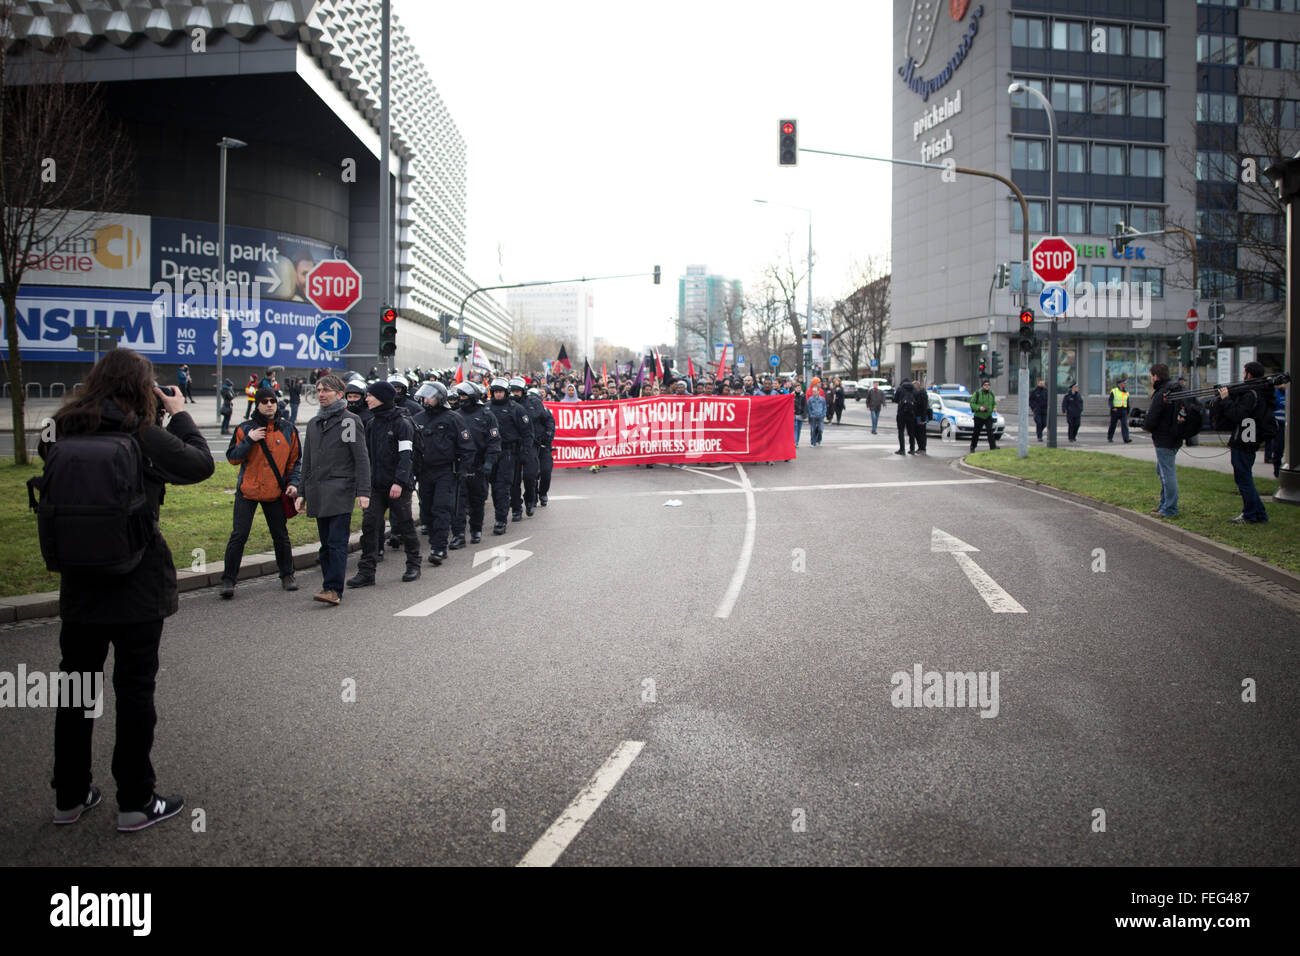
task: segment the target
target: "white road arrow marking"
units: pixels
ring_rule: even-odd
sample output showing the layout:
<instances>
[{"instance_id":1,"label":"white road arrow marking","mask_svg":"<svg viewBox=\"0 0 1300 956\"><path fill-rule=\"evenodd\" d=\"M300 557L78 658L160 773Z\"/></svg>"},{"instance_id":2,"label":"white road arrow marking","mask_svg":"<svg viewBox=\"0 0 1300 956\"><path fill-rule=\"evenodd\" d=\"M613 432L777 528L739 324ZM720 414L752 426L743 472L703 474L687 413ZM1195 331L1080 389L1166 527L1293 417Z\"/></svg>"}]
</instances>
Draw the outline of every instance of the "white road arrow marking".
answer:
<instances>
[{"instance_id":1,"label":"white road arrow marking","mask_svg":"<svg viewBox=\"0 0 1300 956\"><path fill-rule=\"evenodd\" d=\"M517 549L519 545L530 539L526 537L515 542L484 550L474 555L473 567L491 561L493 565L483 572L404 610L396 612L394 616L424 617L433 614L462 597L472 592L512 567L532 556L533 552Z\"/></svg>"},{"instance_id":2,"label":"white road arrow marking","mask_svg":"<svg viewBox=\"0 0 1300 956\"><path fill-rule=\"evenodd\" d=\"M969 580L994 613L1027 613L1026 609L1013 598L990 577L966 552L977 552L979 549L937 528L932 528L931 552L950 552Z\"/></svg>"},{"instance_id":3,"label":"white road arrow marking","mask_svg":"<svg viewBox=\"0 0 1300 956\"><path fill-rule=\"evenodd\" d=\"M546 867L554 864L600 806L644 747L644 741L623 741L558 818L538 840L519 863L519 867Z\"/></svg>"}]
</instances>

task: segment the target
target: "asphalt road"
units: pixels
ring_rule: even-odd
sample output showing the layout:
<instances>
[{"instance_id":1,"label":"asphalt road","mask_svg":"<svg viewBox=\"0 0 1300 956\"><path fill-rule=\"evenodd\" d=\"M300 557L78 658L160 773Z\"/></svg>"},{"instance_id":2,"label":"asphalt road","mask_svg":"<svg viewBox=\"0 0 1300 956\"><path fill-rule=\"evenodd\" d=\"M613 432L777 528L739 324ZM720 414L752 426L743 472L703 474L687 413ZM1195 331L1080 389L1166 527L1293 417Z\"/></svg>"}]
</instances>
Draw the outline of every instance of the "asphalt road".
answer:
<instances>
[{"instance_id":1,"label":"asphalt road","mask_svg":"<svg viewBox=\"0 0 1300 956\"><path fill-rule=\"evenodd\" d=\"M822 448L800 447L797 461L766 466L557 471L549 507L403 585L396 555L379 566L379 586L347 593L338 609L311 602L320 574L302 571L300 593L283 594L273 577L243 582L230 603L210 589L186 595L164 631L154 758L161 792L185 794L187 812L132 838L113 831L112 695L96 730L95 773L106 802L70 828L51 826L52 711L0 709L0 864L519 864L541 842L561 864L1296 864L1300 858L1300 732L1296 706L1300 601L1104 513L959 471L952 463L964 447L931 440L929 457L895 457L892 436L832 425ZM894 706L917 664L923 671L986 674L984 706ZM0 671L57 668L57 620L0 627ZM398 614L472 579L479 585L423 617ZM1257 685L1257 703L1242 702L1244 680Z\"/></svg>"}]
</instances>

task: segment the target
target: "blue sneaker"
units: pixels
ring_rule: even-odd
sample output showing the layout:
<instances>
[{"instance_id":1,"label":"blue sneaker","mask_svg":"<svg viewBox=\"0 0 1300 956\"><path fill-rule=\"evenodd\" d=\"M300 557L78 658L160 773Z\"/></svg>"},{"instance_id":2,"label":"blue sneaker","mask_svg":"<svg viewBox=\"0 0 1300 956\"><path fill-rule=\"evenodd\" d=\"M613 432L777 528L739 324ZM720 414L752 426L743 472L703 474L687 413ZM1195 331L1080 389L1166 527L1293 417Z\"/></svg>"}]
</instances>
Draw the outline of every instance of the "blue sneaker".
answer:
<instances>
[{"instance_id":1,"label":"blue sneaker","mask_svg":"<svg viewBox=\"0 0 1300 956\"><path fill-rule=\"evenodd\" d=\"M177 814L185 806L181 796L161 797L154 793L141 809L130 811L119 811L117 828L119 832L136 832Z\"/></svg>"}]
</instances>

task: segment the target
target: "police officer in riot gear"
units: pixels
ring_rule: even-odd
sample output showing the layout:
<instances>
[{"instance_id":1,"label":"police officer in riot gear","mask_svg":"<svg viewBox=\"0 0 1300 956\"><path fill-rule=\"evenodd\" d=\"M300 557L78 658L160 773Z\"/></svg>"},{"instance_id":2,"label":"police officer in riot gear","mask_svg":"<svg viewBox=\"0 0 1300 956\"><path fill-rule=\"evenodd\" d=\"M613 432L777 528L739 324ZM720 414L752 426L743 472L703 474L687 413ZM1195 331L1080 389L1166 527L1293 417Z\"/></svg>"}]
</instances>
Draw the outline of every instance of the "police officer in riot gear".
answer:
<instances>
[{"instance_id":1,"label":"police officer in riot gear","mask_svg":"<svg viewBox=\"0 0 1300 956\"><path fill-rule=\"evenodd\" d=\"M488 477L495 469L502 450L497 420L493 413L480 402L481 387L469 382L463 382L455 387L460 396L459 412L475 446L473 458L468 460L460 476L462 487L456 498L456 506L452 521L452 539L448 547L450 551L465 547L465 533L467 517L473 545L481 542L485 508L488 492Z\"/></svg>"},{"instance_id":2,"label":"police officer in riot gear","mask_svg":"<svg viewBox=\"0 0 1300 956\"><path fill-rule=\"evenodd\" d=\"M511 401L508 394L508 381L503 378L495 378L491 384L491 410L496 417L501 439L501 453L492 477L492 494L495 517L493 533L498 535L506 533L507 514L512 504L516 504L512 519L521 521L524 513L512 499L519 479L524 446L532 447L534 440L529 416L523 406Z\"/></svg>"},{"instance_id":3,"label":"police officer in riot gear","mask_svg":"<svg viewBox=\"0 0 1300 956\"><path fill-rule=\"evenodd\" d=\"M369 506L365 509L361 542L362 554L356 575L346 583L348 587L362 587L375 584L375 570L383 538L385 512L391 510L395 530L404 545L407 561L402 580L408 582L418 579L421 571L420 547L410 509L413 484L414 428L409 417L395 406L396 391L390 383L381 380L370 386L366 400L375 416L365 435L370 458L372 491Z\"/></svg>"},{"instance_id":4,"label":"police officer in riot gear","mask_svg":"<svg viewBox=\"0 0 1300 956\"><path fill-rule=\"evenodd\" d=\"M459 482L458 476L472 463L476 449L467 425L460 415L446 407L447 389L439 382L426 382L416 391L425 406L412 422L421 435L421 452L417 466L422 514L428 508L426 523L430 529L430 552L427 560L436 567L446 558L448 540Z\"/></svg>"},{"instance_id":5,"label":"police officer in riot gear","mask_svg":"<svg viewBox=\"0 0 1300 956\"><path fill-rule=\"evenodd\" d=\"M528 390L524 401L524 405L533 425L538 467L536 475L534 500L543 507L547 506L547 496L550 486L553 468L552 446L555 429L555 421L551 412L545 406L540 388L533 388Z\"/></svg>"},{"instance_id":6,"label":"police officer in riot gear","mask_svg":"<svg viewBox=\"0 0 1300 956\"><path fill-rule=\"evenodd\" d=\"M388 379L389 384L393 385L398 395L393 405L402 411L412 418L422 410L421 405L408 396L409 383L406 377L395 372Z\"/></svg>"},{"instance_id":7,"label":"police officer in riot gear","mask_svg":"<svg viewBox=\"0 0 1300 956\"><path fill-rule=\"evenodd\" d=\"M522 506L529 517L533 516L537 500L536 493L539 468L537 443L537 430L540 426L535 409L529 406L525 395L526 383L522 377L514 377L509 382L512 404L523 407L534 429L534 440L529 442L526 447L521 447L511 486L511 507L517 517Z\"/></svg>"},{"instance_id":8,"label":"police officer in riot gear","mask_svg":"<svg viewBox=\"0 0 1300 956\"><path fill-rule=\"evenodd\" d=\"M365 400L368 390L366 383L359 376L348 381L345 387L345 399L347 403L347 409L360 417L364 426L368 429L374 417Z\"/></svg>"}]
</instances>

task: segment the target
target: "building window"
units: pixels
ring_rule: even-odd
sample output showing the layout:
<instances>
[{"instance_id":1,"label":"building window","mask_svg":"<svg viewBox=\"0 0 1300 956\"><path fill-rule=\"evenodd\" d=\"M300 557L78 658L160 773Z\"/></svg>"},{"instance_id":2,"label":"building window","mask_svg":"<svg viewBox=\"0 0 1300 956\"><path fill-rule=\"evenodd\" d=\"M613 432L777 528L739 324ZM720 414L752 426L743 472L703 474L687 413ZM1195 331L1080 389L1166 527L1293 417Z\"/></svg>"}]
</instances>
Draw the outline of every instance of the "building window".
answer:
<instances>
[{"instance_id":1,"label":"building window","mask_svg":"<svg viewBox=\"0 0 1300 956\"><path fill-rule=\"evenodd\" d=\"M1196 179L1200 182L1235 182L1235 164L1230 156L1221 152L1213 151L1197 151L1196 156Z\"/></svg>"},{"instance_id":2,"label":"building window","mask_svg":"<svg viewBox=\"0 0 1300 956\"><path fill-rule=\"evenodd\" d=\"M1204 268L1199 271L1198 277L1202 298L1209 299L1235 298L1235 279L1230 275L1220 270L1212 268Z\"/></svg>"},{"instance_id":3,"label":"building window","mask_svg":"<svg viewBox=\"0 0 1300 956\"><path fill-rule=\"evenodd\" d=\"M1198 93L1196 104L1196 118L1198 122L1207 122L1237 124L1237 98L1234 94Z\"/></svg>"},{"instance_id":4,"label":"building window","mask_svg":"<svg viewBox=\"0 0 1300 956\"><path fill-rule=\"evenodd\" d=\"M1040 233L1044 232L1047 218L1046 209L1047 205L1046 201L1029 199L1025 201L1029 211L1029 227L1031 232ZM1020 205L1018 201L1012 201L1011 230L1015 233L1022 233L1024 228Z\"/></svg>"},{"instance_id":5,"label":"building window","mask_svg":"<svg viewBox=\"0 0 1300 956\"><path fill-rule=\"evenodd\" d=\"M1037 98L1027 94L1017 94L1012 101L1017 108L1043 109L1042 103ZM1047 92L1044 79L1030 79L1016 76L1016 81L1026 87L1034 89L1046 96Z\"/></svg>"},{"instance_id":6,"label":"building window","mask_svg":"<svg viewBox=\"0 0 1300 956\"><path fill-rule=\"evenodd\" d=\"M1133 147L1131 153L1132 176L1158 178L1163 176L1163 149L1157 148Z\"/></svg>"},{"instance_id":7,"label":"building window","mask_svg":"<svg viewBox=\"0 0 1300 956\"><path fill-rule=\"evenodd\" d=\"M1237 65L1237 38L1228 36L1200 34L1197 38L1197 62L1227 65Z\"/></svg>"},{"instance_id":8,"label":"building window","mask_svg":"<svg viewBox=\"0 0 1300 956\"><path fill-rule=\"evenodd\" d=\"M1128 224L1140 232L1155 232L1163 229L1163 209L1156 207L1132 206L1131 217Z\"/></svg>"},{"instance_id":9,"label":"building window","mask_svg":"<svg viewBox=\"0 0 1300 956\"><path fill-rule=\"evenodd\" d=\"M1059 112L1087 112L1086 99L1086 83L1054 81L1052 85L1051 103L1054 111Z\"/></svg>"},{"instance_id":10,"label":"building window","mask_svg":"<svg viewBox=\"0 0 1300 956\"><path fill-rule=\"evenodd\" d=\"M1229 210L1214 210L1198 208L1195 215L1196 234L1197 238L1221 241L1235 241L1237 230L1237 215L1235 211Z\"/></svg>"},{"instance_id":11,"label":"building window","mask_svg":"<svg viewBox=\"0 0 1300 956\"><path fill-rule=\"evenodd\" d=\"M1045 143L1041 140L1013 139L1012 169L1016 169L1042 171L1045 167Z\"/></svg>"},{"instance_id":12,"label":"building window","mask_svg":"<svg viewBox=\"0 0 1300 956\"><path fill-rule=\"evenodd\" d=\"M1083 173L1087 172L1086 159L1086 144L1074 143L1064 143L1058 142L1058 171L1065 173Z\"/></svg>"},{"instance_id":13,"label":"building window","mask_svg":"<svg viewBox=\"0 0 1300 956\"><path fill-rule=\"evenodd\" d=\"M1012 46L1021 47L1042 48L1046 46L1045 22L1040 19L1017 16L1013 16L1012 23Z\"/></svg>"},{"instance_id":14,"label":"building window","mask_svg":"<svg viewBox=\"0 0 1300 956\"><path fill-rule=\"evenodd\" d=\"M1056 50L1065 50L1077 52L1084 52L1085 24L1081 22L1058 20L1052 24L1052 48Z\"/></svg>"},{"instance_id":15,"label":"building window","mask_svg":"<svg viewBox=\"0 0 1300 956\"><path fill-rule=\"evenodd\" d=\"M1163 95L1163 90L1140 87L1134 87L1131 93L1131 114L1136 117L1142 117L1160 119L1164 118Z\"/></svg>"},{"instance_id":16,"label":"building window","mask_svg":"<svg viewBox=\"0 0 1300 956\"><path fill-rule=\"evenodd\" d=\"M1124 92L1124 87L1093 83L1091 111L1098 114L1125 115Z\"/></svg>"},{"instance_id":17,"label":"building window","mask_svg":"<svg viewBox=\"0 0 1300 956\"><path fill-rule=\"evenodd\" d=\"M1095 265L1091 267L1091 280L1094 285L1104 285L1110 283L1119 283L1123 281L1123 267L1111 266L1099 266Z\"/></svg>"},{"instance_id":18,"label":"building window","mask_svg":"<svg viewBox=\"0 0 1300 956\"><path fill-rule=\"evenodd\" d=\"M1092 208L1092 230L1093 234L1109 235L1113 234L1115 225L1126 220L1126 208L1122 205L1094 204Z\"/></svg>"},{"instance_id":19,"label":"building window","mask_svg":"<svg viewBox=\"0 0 1300 956\"><path fill-rule=\"evenodd\" d=\"M1092 148L1092 173L1098 175L1125 175L1125 166L1124 159L1125 147L1109 145L1095 144Z\"/></svg>"},{"instance_id":20,"label":"building window","mask_svg":"<svg viewBox=\"0 0 1300 956\"><path fill-rule=\"evenodd\" d=\"M1087 230L1086 224L1088 207L1086 203L1058 203L1057 214L1057 231L1063 233L1086 234Z\"/></svg>"},{"instance_id":21,"label":"building window","mask_svg":"<svg viewBox=\"0 0 1300 956\"><path fill-rule=\"evenodd\" d=\"M1105 29L1106 43L1106 54L1122 56L1125 52L1125 29L1121 26L1106 26L1096 25L1093 29L1100 28Z\"/></svg>"},{"instance_id":22,"label":"building window","mask_svg":"<svg viewBox=\"0 0 1300 956\"><path fill-rule=\"evenodd\" d=\"M1133 267L1130 273L1130 278L1133 285L1138 286L1148 281L1151 285L1151 296L1163 298L1163 280L1164 270L1160 268L1145 268Z\"/></svg>"},{"instance_id":23,"label":"building window","mask_svg":"<svg viewBox=\"0 0 1300 956\"><path fill-rule=\"evenodd\" d=\"M1136 57L1157 58L1163 58L1163 35L1161 30L1133 27L1132 32L1132 55Z\"/></svg>"}]
</instances>

